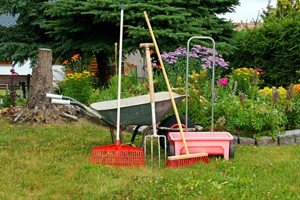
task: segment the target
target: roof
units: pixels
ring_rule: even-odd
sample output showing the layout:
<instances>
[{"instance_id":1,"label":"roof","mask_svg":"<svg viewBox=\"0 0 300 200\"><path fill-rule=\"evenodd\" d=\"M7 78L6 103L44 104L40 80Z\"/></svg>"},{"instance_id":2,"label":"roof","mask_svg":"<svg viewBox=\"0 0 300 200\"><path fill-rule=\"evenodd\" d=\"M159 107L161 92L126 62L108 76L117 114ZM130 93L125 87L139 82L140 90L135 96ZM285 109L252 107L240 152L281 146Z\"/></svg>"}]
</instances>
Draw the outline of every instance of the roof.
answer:
<instances>
[{"instance_id":1,"label":"roof","mask_svg":"<svg viewBox=\"0 0 300 200\"><path fill-rule=\"evenodd\" d=\"M18 19L19 15L20 14L14 15L7 13L2 13L4 14L0 14L0 26L6 27L10 27L16 25L16 20Z\"/></svg>"},{"instance_id":2,"label":"roof","mask_svg":"<svg viewBox=\"0 0 300 200\"><path fill-rule=\"evenodd\" d=\"M246 29L252 29L261 27L262 25L261 23L257 23L252 22L248 23L233 23L237 26L233 29L239 31Z\"/></svg>"},{"instance_id":3,"label":"roof","mask_svg":"<svg viewBox=\"0 0 300 200\"><path fill-rule=\"evenodd\" d=\"M18 65L14 67L15 71L20 75L25 75L30 74L32 73L32 69L30 67L30 62L29 61L25 62L23 66ZM11 74L10 70L12 69L12 65L1 65L0 63L0 75L11 75Z\"/></svg>"}]
</instances>

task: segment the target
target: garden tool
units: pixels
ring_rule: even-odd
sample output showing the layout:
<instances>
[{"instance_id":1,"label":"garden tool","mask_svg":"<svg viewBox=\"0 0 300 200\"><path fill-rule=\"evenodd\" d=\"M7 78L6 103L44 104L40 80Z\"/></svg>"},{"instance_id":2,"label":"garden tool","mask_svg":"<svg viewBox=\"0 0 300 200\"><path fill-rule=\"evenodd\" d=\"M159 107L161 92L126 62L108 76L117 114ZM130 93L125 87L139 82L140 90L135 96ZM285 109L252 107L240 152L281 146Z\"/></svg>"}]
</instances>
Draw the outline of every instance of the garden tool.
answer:
<instances>
[{"instance_id":1,"label":"garden tool","mask_svg":"<svg viewBox=\"0 0 300 200\"><path fill-rule=\"evenodd\" d=\"M146 11L144 11L144 15L148 26L151 37L155 47L156 52L158 56L159 61L161 65L162 72L166 83L174 111L178 125L182 139L184 146L185 151L186 153L185 155L175 156L168 157L168 161L167 161L166 165L174 167L181 166L191 165L200 161L203 161L207 163L209 161L208 154L206 153L189 154L189 152L183 131L182 125L179 116L175 101L172 92L163 62L160 53L154 34L149 20Z\"/></svg>"},{"instance_id":2,"label":"garden tool","mask_svg":"<svg viewBox=\"0 0 300 200\"><path fill-rule=\"evenodd\" d=\"M120 127L120 112L121 104L120 106L121 92L121 84L122 52L123 30L123 18L124 6L125 5L121 4L121 8L120 37L119 47L118 78L118 96L117 105L118 103L117 110L117 120L116 143L111 145L96 147L92 149L90 160L91 163L108 165L115 166L144 166L144 153L143 149L131 146L127 146L120 143L120 136L121 132Z\"/></svg>"},{"instance_id":3,"label":"garden tool","mask_svg":"<svg viewBox=\"0 0 300 200\"><path fill-rule=\"evenodd\" d=\"M164 151L165 157L165 162L166 160L166 137L163 135L158 135L157 133L156 122L155 105L155 101L154 88L153 79L152 66L150 52L150 47L154 47L154 44L152 43L141 43L140 46L140 48L145 48L146 58L146 64L148 71L149 86L150 98L151 110L152 120L152 124L153 134L151 135L146 135L144 141L144 149L145 161L146 159L146 150L147 138L150 138L151 150L151 165L153 165L153 143L155 139L157 139L158 155L158 164L160 167L160 141L164 141L165 145L163 146L165 147Z\"/></svg>"}]
</instances>

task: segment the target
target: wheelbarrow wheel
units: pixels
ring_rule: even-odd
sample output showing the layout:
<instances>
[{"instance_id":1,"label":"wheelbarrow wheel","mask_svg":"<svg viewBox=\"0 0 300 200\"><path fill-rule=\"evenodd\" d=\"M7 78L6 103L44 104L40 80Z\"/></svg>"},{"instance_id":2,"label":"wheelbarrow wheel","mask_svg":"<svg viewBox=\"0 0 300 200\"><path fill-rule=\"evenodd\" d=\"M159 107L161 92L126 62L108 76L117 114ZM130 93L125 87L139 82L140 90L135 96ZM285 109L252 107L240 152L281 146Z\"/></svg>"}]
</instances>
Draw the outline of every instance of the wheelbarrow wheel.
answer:
<instances>
[{"instance_id":1,"label":"wheelbarrow wheel","mask_svg":"<svg viewBox=\"0 0 300 200\"><path fill-rule=\"evenodd\" d=\"M232 158L234 158L234 145L232 141L230 141L229 150L229 156L230 160Z\"/></svg>"},{"instance_id":2,"label":"wheelbarrow wheel","mask_svg":"<svg viewBox=\"0 0 300 200\"><path fill-rule=\"evenodd\" d=\"M172 141L168 139L168 135L169 131L165 130L158 129L157 134L159 135L163 135L167 138L166 145L167 143L167 148L166 146L168 156L174 156L175 154L174 145ZM164 119L159 125L161 127L174 128L178 128L178 125L175 114ZM185 127L186 119L185 115L180 114L179 116L182 126ZM188 128L194 128L195 126L193 122L189 119L188 120ZM165 146L163 139L160 139L160 144L161 148L165 149L164 144Z\"/></svg>"}]
</instances>

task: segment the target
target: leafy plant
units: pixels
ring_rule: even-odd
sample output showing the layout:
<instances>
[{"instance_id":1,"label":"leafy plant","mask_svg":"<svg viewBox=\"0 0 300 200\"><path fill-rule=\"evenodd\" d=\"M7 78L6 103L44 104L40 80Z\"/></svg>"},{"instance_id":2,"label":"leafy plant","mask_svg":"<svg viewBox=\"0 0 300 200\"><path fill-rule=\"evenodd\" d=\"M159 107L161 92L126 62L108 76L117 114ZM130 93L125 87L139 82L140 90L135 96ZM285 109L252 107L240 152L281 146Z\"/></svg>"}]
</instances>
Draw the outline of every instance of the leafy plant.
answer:
<instances>
[{"instance_id":1,"label":"leafy plant","mask_svg":"<svg viewBox=\"0 0 300 200\"><path fill-rule=\"evenodd\" d=\"M281 86L285 87L292 83L296 83L299 78L299 74L295 74L299 67L300 60L299 55L300 48L298 44L300 43L300 12L293 12L288 15L282 16L276 16L272 14L265 18L261 27L253 29L247 29L237 32L234 39L236 48L230 57L226 58L231 64L231 68L252 67L254 68L259 67L261 68L267 73L263 75L265 83L268 87L275 86Z\"/></svg>"},{"instance_id":2,"label":"leafy plant","mask_svg":"<svg viewBox=\"0 0 300 200\"><path fill-rule=\"evenodd\" d=\"M128 68L126 70L128 74L123 74L121 78L121 98L125 98L140 95L146 94L148 91L148 83L144 81L141 81L137 78L135 70ZM110 78L107 88L102 88L98 90L93 93L90 101L93 102L109 100L117 99L118 91L118 75L116 74Z\"/></svg>"},{"instance_id":3,"label":"leafy plant","mask_svg":"<svg viewBox=\"0 0 300 200\"><path fill-rule=\"evenodd\" d=\"M273 104L259 100L249 99L244 93L240 93L238 96L228 93L218 95L215 110L216 113L215 116L218 122L221 118L224 122L220 128L224 130L228 131L234 134L245 136L256 137L263 135L275 136L282 131L287 123L287 118L284 111L279 108L273 107ZM216 123L216 129L218 129L218 123Z\"/></svg>"},{"instance_id":4,"label":"leafy plant","mask_svg":"<svg viewBox=\"0 0 300 200\"><path fill-rule=\"evenodd\" d=\"M64 79L60 82L60 89L62 94L66 96L69 96L83 103L87 104L92 94L93 90L92 84L93 82L93 77L91 72L84 70L83 72L79 73L76 72L67 74Z\"/></svg>"}]
</instances>

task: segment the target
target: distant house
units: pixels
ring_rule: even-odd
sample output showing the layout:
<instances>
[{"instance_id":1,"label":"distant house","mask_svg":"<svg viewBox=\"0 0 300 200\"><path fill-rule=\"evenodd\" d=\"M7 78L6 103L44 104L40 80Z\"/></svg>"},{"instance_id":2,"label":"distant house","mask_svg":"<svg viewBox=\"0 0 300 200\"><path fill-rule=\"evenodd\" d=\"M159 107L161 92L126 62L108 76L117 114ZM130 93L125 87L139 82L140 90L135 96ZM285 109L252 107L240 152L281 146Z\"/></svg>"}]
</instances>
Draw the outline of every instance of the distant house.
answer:
<instances>
[{"instance_id":1,"label":"distant house","mask_svg":"<svg viewBox=\"0 0 300 200\"><path fill-rule=\"evenodd\" d=\"M261 27L262 25L261 23L257 23L252 22L248 23L233 23L237 26L233 29L239 31L246 29L252 29Z\"/></svg>"}]
</instances>

